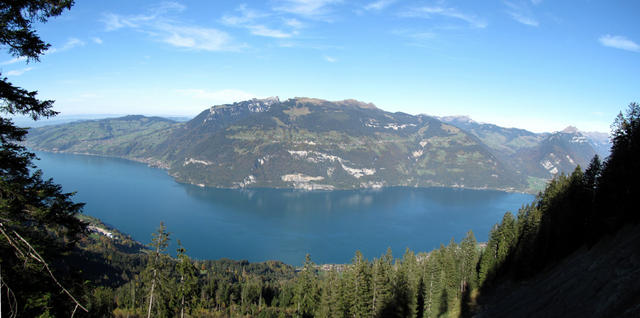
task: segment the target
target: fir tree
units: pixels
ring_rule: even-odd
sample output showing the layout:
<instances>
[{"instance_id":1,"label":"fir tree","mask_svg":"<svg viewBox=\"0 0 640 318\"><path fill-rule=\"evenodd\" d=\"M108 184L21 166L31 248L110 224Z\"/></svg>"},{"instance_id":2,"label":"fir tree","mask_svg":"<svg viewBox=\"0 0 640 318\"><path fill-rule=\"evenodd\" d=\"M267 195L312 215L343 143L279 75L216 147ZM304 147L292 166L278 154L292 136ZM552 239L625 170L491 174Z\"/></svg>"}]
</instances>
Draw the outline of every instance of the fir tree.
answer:
<instances>
[{"instance_id":1,"label":"fir tree","mask_svg":"<svg viewBox=\"0 0 640 318\"><path fill-rule=\"evenodd\" d=\"M392 294L391 286L392 288L392 266L393 256L390 248L388 248L386 254L381 257L381 258L374 260L372 283L372 307L375 316L379 317L382 309L388 305L391 299Z\"/></svg>"},{"instance_id":2,"label":"fir tree","mask_svg":"<svg viewBox=\"0 0 640 318\"><path fill-rule=\"evenodd\" d=\"M461 276L460 287L460 291L463 292L476 286L476 269L478 261L478 256L476 247L477 243L476 239L472 231L470 230L465 237L461 242L460 247L462 253L461 257L460 266Z\"/></svg>"},{"instance_id":3,"label":"fir tree","mask_svg":"<svg viewBox=\"0 0 640 318\"><path fill-rule=\"evenodd\" d=\"M350 271L352 272L350 285L353 293L353 298L351 310L351 317L359 318L364 317L371 317L373 313L371 282L371 268L369 262L365 259L360 251L357 251L354 257Z\"/></svg>"},{"instance_id":4,"label":"fir tree","mask_svg":"<svg viewBox=\"0 0 640 318\"><path fill-rule=\"evenodd\" d=\"M180 303L180 317L183 318L185 314L185 308L191 305L197 285L197 280L196 269L186 253L186 251L178 239L177 259L178 257L177 272L180 277L177 297Z\"/></svg>"},{"instance_id":5,"label":"fir tree","mask_svg":"<svg viewBox=\"0 0 640 318\"><path fill-rule=\"evenodd\" d=\"M158 302L160 292L164 288L163 284L168 280L164 273L164 268L166 255L164 254L168 245L169 237L169 233L166 232L166 228L162 222L156 232L152 234L152 241L149 246L153 249L149 255L149 259L147 267L145 270L146 284L149 285L148 300L147 318L151 318L154 301ZM157 314L153 316L159 316Z\"/></svg>"},{"instance_id":6,"label":"fir tree","mask_svg":"<svg viewBox=\"0 0 640 318\"><path fill-rule=\"evenodd\" d=\"M317 307L319 295L318 294L318 286L316 274L315 265L311 260L310 256L308 253L305 258L305 262L302 271L301 271L296 283L294 300L298 316L303 317L312 317Z\"/></svg>"}]
</instances>

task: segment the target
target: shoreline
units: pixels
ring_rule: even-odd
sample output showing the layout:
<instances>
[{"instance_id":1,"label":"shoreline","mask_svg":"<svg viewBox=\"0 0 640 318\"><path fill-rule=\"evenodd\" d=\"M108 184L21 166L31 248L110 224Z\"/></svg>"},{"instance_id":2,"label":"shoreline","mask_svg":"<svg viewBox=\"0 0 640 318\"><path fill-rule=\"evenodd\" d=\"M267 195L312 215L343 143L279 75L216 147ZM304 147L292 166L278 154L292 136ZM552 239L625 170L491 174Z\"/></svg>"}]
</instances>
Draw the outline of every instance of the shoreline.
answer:
<instances>
[{"instance_id":1,"label":"shoreline","mask_svg":"<svg viewBox=\"0 0 640 318\"><path fill-rule=\"evenodd\" d=\"M85 153L53 150L49 150L31 147L26 147L31 151L37 151L58 154L67 154L120 159L147 165L149 167L163 170L177 183L190 185L205 189L207 188L214 189L244 190L259 189L267 189L290 190L305 192L323 192L344 191L367 190L375 192L385 189L397 188L420 189L436 189L440 188L444 189L463 190L486 191L495 191L509 193L515 193L533 195L537 195L539 191L531 192L509 188L505 189L501 188L473 187L457 186L438 186L436 185L430 186L387 185L379 187L373 187L321 189L305 189L293 187L270 187L232 186L228 187L222 186L212 186L203 184L184 182L177 180L175 176L169 173L169 165L159 160L151 158L143 158Z\"/></svg>"}]
</instances>

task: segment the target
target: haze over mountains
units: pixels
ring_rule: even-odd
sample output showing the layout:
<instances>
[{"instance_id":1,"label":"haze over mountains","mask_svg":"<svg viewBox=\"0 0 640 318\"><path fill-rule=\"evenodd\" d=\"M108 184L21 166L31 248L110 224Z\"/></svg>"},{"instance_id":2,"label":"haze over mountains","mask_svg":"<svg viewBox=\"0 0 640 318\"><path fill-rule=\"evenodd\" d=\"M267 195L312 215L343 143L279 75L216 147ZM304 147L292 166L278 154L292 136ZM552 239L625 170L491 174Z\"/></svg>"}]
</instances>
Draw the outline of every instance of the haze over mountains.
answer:
<instances>
[{"instance_id":1,"label":"haze over mountains","mask_svg":"<svg viewBox=\"0 0 640 318\"><path fill-rule=\"evenodd\" d=\"M574 128L552 133L537 134L525 130L478 123L465 117L436 117L385 112L370 104L349 100L333 102L310 98L294 98L283 101L273 97L210 107L188 122L180 122L158 117L133 116L84 121L30 129L27 144L35 149L121 157L144 162L164 168L179 181L204 186L235 188L248 187L265 187L332 190L337 189L373 188L385 186L437 186L536 192L546 180L561 172L571 172L577 164L585 167L596 153L605 157L609 141L601 135L583 133Z\"/></svg>"}]
</instances>

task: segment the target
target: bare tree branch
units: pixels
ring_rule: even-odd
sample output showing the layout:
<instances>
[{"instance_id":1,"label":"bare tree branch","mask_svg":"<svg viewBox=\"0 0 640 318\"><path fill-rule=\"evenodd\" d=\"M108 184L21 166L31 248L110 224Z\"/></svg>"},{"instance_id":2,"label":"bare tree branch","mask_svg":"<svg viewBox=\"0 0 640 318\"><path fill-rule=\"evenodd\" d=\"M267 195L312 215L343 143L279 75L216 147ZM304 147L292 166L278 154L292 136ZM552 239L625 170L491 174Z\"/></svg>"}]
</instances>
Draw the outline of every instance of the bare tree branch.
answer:
<instances>
[{"instance_id":1,"label":"bare tree branch","mask_svg":"<svg viewBox=\"0 0 640 318\"><path fill-rule=\"evenodd\" d=\"M15 238L13 239L6 233L4 224L0 222L0 233L6 238L8 242L16 251L18 256L24 259L26 263L30 258L43 265L43 267L56 284L76 305L73 312L71 318L74 315L78 307L82 309L86 312L88 312L88 309L81 305L77 299L65 288L62 285L57 279L51 270L47 263L40 255L31 245L30 243L21 236L16 231L12 231ZM20 241L25 246L23 247L17 246ZM27 250L23 252L23 248L26 248Z\"/></svg>"}]
</instances>

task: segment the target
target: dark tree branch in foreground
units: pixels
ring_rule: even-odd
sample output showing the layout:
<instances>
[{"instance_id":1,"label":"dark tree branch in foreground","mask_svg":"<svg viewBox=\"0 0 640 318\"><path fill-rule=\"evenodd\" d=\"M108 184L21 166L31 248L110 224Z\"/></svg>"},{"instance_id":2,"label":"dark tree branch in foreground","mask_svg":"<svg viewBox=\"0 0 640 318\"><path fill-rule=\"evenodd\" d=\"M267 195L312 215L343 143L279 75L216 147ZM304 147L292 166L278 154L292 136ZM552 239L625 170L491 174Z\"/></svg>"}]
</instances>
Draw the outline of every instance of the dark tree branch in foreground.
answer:
<instances>
[{"instance_id":1,"label":"dark tree branch in foreground","mask_svg":"<svg viewBox=\"0 0 640 318\"><path fill-rule=\"evenodd\" d=\"M80 288L82 284L77 275L65 275L70 269L63 261L63 257L71 250L85 229L85 224L75 217L84 205L71 202L72 194L62 192L62 188L51 180L43 180L41 171L37 170L33 162L35 155L22 146L27 130L16 126L8 116L25 115L35 120L56 115L52 100L39 100L37 92L15 86L5 77L0 77L0 231L4 239L0 239L0 284L0 301L5 291L8 299L13 299L10 309L0 309L0 314L27 316L55 316L74 315L77 309L87 310L70 292L75 288L64 288L63 284ZM15 57L15 61L37 61L51 46L42 40L33 28L33 23L45 23L49 18L57 16L73 5L73 0L0 0L0 47ZM71 299L72 309L66 299ZM65 278L63 283L56 276Z\"/></svg>"}]
</instances>

